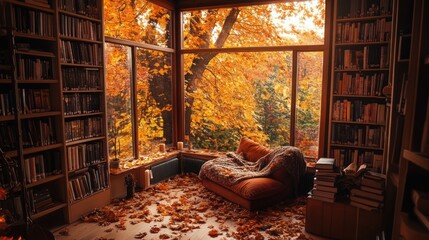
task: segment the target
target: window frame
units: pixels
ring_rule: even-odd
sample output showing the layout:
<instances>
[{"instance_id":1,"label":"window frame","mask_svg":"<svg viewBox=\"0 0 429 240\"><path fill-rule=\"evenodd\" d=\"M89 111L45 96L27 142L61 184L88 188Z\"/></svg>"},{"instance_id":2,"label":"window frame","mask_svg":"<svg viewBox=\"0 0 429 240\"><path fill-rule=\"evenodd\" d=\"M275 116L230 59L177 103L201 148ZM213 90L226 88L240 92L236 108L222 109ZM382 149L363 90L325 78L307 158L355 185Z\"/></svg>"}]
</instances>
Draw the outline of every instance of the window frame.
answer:
<instances>
[{"instance_id":1,"label":"window frame","mask_svg":"<svg viewBox=\"0 0 429 240\"><path fill-rule=\"evenodd\" d=\"M137 103L136 105L137 97L137 48L147 50L151 50L163 52L172 54L172 69L171 80L172 90L170 94L174 95L173 96L173 112L172 110L173 118L173 140L172 138L173 145L176 141L177 135L177 130L176 124L177 120L175 116L175 110L174 102L176 102L174 96L177 94L174 94L175 76L174 66L175 52L173 48L169 48L127 40L111 37L106 36L104 42L110 44L114 44L129 47L131 48L131 74L130 78L131 86L131 100L132 104L131 109L132 126L133 150L133 158L138 159L140 155L139 150L139 146L138 127L136 123L138 118L137 115Z\"/></svg>"},{"instance_id":2,"label":"window frame","mask_svg":"<svg viewBox=\"0 0 429 240\"><path fill-rule=\"evenodd\" d=\"M298 52L323 52L323 66L321 108L319 128L319 135L318 158L326 155L327 137L328 130L325 126L328 121L328 115L329 108L328 104L329 96L329 85L330 47L330 28L332 20L331 17L332 0L325 0L325 22L324 43L316 45L302 45L254 47L215 48L199 49L185 49L183 42L183 12L191 10L206 10L212 8L216 8L248 6L272 3L263 1L256 4L244 4L226 5L192 8L181 8L174 14L176 24L175 29L177 56L176 54L177 67L176 65L177 76L178 100L178 130L177 134L179 142L185 140L185 85L184 62L184 54L211 53L253 52L291 51L293 60L292 64L292 89L290 129L290 144L295 145L296 104L298 77ZM315 160L317 159L309 158Z\"/></svg>"}]
</instances>

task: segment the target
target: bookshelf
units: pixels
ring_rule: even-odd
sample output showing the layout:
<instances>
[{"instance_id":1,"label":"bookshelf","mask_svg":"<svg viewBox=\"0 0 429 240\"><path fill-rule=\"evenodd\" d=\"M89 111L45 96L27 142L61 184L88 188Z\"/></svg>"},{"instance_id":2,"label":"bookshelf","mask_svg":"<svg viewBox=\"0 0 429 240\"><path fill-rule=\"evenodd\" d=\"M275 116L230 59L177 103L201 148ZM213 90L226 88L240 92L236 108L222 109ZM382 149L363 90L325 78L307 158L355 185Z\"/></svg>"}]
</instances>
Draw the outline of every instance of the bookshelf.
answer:
<instances>
[{"instance_id":1,"label":"bookshelf","mask_svg":"<svg viewBox=\"0 0 429 240\"><path fill-rule=\"evenodd\" d=\"M385 144L388 127L387 123L389 115L387 99L383 93L383 89L390 84L389 76L390 72L390 56L392 25L392 0L375 1L371 0L351 1L341 1L337 0L334 4L334 23L332 35L333 44L332 57L329 135L329 155L336 159L337 167L344 168L354 161L358 165L365 163L370 168L378 172L385 172Z\"/></svg>"},{"instance_id":2,"label":"bookshelf","mask_svg":"<svg viewBox=\"0 0 429 240\"><path fill-rule=\"evenodd\" d=\"M429 102L428 96L429 92L429 88L427 80L429 76L429 68L427 62L427 58L429 51L427 44L429 40L429 35L426 29L426 24L429 20L429 2L421 0L416 0L406 3L411 5L411 10L400 12L409 18L410 38L410 49L407 61L407 86L405 92L404 115L403 126L408 131L403 131L401 142L401 149L399 157L399 162L398 173L399 173L394 212L394 218L392 239L425 239L429 238L429 228L425 226L419 218L418 209L415 204L417 199L413 195L414 191L429 192L429 187L426 185L429 180L429 154L425 150L425 139L428 133L423 131L423 126L425 126L429 120L426 116Z\"/></svg>"},{"instance_id":3,"label":"bookshelf","mask_svg":"<svg viewBox=\"0 0 429 240\"><path fill-rule=\"evenodd\" d=\"M105 107L103 29L102 0L85 0L81 1L57 0L29 0L23 1L7 0L0 2L0 146L10 158L17 160L23 188L15 194L22 200L24 195L30 199L29 204L21 204L20 219L27 213L32 220L46 227L55 228L78 219L83 215L110 202L110 180L108 172Z\"/></svg>"},{"instance_id":4,"label":"bookshelf","mask_svg":"<svg viewBox=\"0 0 429 240\"><path fill-rule=\"evenodd\" d=\"M66 178L62 159L64 142L62 138L61 106L58 102L60 87L58 75L57 52L55 21L55 4L47 1L38 5L15 1L5 1L0 5L2 14L0 21L2 44L2 54L5 58L0 60L1 97L0 95L1 116L0 120L1 136L0 147L4 150L6 155L17 161L21 187L18 193L13 194L21 199L14 202L16 213L22 223L30 219L45 226L53 215L57 216L55 225L59 226L67 222L67 200L64 188Z\"/></svg>"},{"instance_id":5,"label":"bookshelf","mask_svg":"<svg viewBox=\"0 0 429 240\"><path fill-rule=\"evenodd\" d=\"M110 183L108 167L106 140L104 77L103 23L102 0L92 1L74 1L58 0L58 42L61 90L63 105L63 114L65 163L67 171L67 180L69 211L69 222L79 219L81 215L90 211L97 207L102 207L110 202Z\"/></svg>"}]
</instances>

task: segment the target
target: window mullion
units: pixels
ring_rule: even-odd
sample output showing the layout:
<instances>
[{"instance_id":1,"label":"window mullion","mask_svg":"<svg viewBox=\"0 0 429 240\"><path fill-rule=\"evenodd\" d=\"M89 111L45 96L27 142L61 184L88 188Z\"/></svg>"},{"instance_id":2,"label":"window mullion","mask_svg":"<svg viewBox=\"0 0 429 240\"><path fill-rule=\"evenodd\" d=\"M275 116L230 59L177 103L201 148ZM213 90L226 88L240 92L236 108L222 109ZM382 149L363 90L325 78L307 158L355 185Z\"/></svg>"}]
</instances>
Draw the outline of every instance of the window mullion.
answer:
<instances>
[{"instance_id":1,"label":"window mullion","mask_svg":"<svg viewBox=\"0 0 429 240\"><path fill-rule=\"evenodd\" d=\"M132 118L133 146L134 156L137 160L139 156L139 138L137 122L137 60L136 47L134 46L130 49L132 49L132 65L131 63L132 68L131 73L132 73L131 80L131 98Z\"/></svg>"},{"instance_id":2,"label":"window mullion","mask_svg":"<svg viewBox=\"0 0 429 240\"><path fill-rule=\"evenodd\" d=\"M297 55L298 55L296 50L295 49L292 53L292 84L291 105L291 109L290 130L290 144L291 146L295 146L295 133L296 115L296 111L297 83L297 75L298 71L297 62Z\"/></svg>"}]
</instances>

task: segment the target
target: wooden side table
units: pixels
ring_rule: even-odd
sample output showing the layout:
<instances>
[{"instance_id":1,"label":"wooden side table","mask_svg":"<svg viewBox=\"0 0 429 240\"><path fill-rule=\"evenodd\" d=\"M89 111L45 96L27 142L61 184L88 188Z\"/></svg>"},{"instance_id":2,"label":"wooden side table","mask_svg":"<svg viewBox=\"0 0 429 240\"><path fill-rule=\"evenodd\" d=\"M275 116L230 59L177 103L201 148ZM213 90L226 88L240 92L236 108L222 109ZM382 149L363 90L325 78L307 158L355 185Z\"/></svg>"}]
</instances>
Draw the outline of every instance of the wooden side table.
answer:
<instances>
[{"instance_id":1,"label":"wooden side table","mask_svg":"<svg viewBox=\"0 0 429 240\"><path fill-rule=\"evenodd\" d=\"M366 210L360 209L343 202L339 202L331 203L322 201L309 197L307 200L305 226L306 231L313 234L334 239L360 239L364 240L369 239L375 239L382 231L382 212L371 212Z\"/></svg>"}]
</instances>

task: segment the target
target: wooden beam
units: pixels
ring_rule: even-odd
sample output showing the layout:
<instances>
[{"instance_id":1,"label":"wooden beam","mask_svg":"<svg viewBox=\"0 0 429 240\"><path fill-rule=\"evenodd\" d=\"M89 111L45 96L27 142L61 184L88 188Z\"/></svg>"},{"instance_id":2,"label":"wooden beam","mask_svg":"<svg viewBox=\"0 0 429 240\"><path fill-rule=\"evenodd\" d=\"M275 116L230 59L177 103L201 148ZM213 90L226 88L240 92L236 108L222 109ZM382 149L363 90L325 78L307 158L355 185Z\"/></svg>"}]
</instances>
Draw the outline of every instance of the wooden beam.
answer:
<instances>
[{"instance_id":1,"label":"wooden beam","mask_svg":"<svg viewBox=\"0 0 429 240\"><path fill-rule=\"evenodd\" d=\"M191 10L202 9L215 8L234 7L239 6L260 5L274 3L290 2L293 0L236 0L232 2L233 1L223 0L201 0L197 1L191 0L179 0L177 1L176 2L176 10ZM298 1L306 1L304 0L295 0L295 2Z\"/></svg>"}]
</instances>

